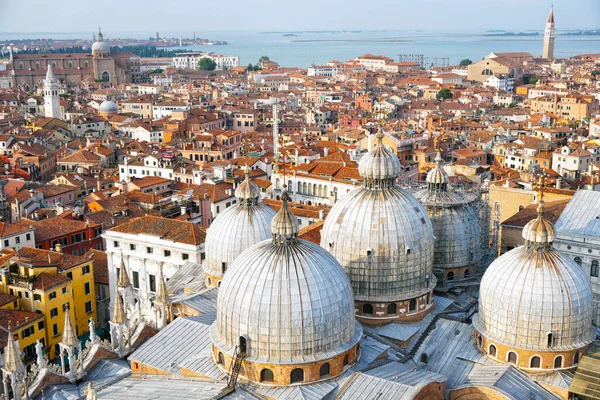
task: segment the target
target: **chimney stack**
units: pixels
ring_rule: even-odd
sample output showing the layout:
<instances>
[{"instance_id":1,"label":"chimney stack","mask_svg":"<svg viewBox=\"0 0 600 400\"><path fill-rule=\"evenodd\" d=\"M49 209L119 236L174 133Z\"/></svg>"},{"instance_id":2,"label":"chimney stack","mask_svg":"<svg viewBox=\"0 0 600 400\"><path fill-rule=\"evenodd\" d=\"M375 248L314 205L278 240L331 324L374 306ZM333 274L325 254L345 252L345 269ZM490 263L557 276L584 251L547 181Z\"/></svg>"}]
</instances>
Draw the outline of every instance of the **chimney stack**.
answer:
<instances>
[{"instance_id":1,"label":"chimney stack","mask_svg":"<svg viewBox=\"0 0 600 400\"><path fill-rule=\"evenodd\" d=\"M55 251L61 253L62 253L62 244L58 243L57 243L55 247Z\"/></svg>"}]
</instances>

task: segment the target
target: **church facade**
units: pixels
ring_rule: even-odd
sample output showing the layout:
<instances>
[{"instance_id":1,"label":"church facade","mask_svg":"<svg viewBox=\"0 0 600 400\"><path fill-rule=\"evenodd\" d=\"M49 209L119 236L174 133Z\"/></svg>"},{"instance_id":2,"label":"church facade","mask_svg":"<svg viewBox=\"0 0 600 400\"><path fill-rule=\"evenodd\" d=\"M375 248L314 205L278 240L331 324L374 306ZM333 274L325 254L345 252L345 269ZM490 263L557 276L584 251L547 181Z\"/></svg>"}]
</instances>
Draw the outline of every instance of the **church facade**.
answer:
<instances>
[{"instance_id":1,"label":"church facade","mask_svg":"<svg viewBox=\"0 0 600 400\"><path fill-rule=\"evenodd\" d=\"M130 52L111 52L109 44L103 39L103 35L99 31L97 41L92 44L92 53L54 54L20 54L11 55L10 62L7 67L8 73L0 84L1 88L19 88L26 91L32 91L43 87L48 65L52 68L55 78L62 83L68 85L75 85L87 80L100 80L117 85L136 81L140 74L140 57Z\"/></svg>"}]
</instances>

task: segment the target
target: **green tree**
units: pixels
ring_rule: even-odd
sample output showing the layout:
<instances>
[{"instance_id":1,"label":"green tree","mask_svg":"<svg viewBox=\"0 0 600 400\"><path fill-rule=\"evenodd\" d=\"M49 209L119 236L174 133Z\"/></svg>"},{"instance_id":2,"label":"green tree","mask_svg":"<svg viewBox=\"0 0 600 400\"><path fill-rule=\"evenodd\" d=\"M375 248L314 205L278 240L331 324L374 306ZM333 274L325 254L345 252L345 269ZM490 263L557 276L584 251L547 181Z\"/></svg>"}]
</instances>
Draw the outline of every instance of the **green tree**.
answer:
<instances>
[{"instance_id":1,"label":"green tree","mask_svg":"<svg viewBox=\"0 0 600 400\"><path fill-rule=\"evenodd\" d=\"M271 59L268 56L264 55L260 57L258 61L259 65L264 61L268 61Z\"/></svg>"},{"instance_id":2,"label":"green tree","mask_svg":"<svg viewBox=\"0 0 600 400\"><path fill-rule=\"evenodd\" d=\"M529 83L534 85L538 82L540 78L538 76L534 76L529 79Z\"/></svg>"},{"instance_id":3,"label":"green tree","mask_svg":"<svg viewBox=\"0 0 600 400\"><path fill-rule=\"evenodd\" d=\"M217 65L215 61L209 58L206 57L202 58L198 61L197 69L200 70L207 71L211 71L215 70Z\"/></svg>"},{"instance_id":4,"label":"green tree","mask_svg":"<svg viewBox=\"0 0 600 400\"><path fill-rule=\"evenodd\" d=\"M451 99L453 97L453 93L447 88L442 88L438 93L436 98L439 100Z\"/></svg>"},{"instance_id":5,"label":"green tree","mask_svg":"<svg viewBox=\"0 0 600 400\"><path fill-rule=\"evenodd\" d=\"M463 67L467 66L473 63L472 60L468 59L465 59L461 60L459 65Z\"/></svg>"}]
</instances>

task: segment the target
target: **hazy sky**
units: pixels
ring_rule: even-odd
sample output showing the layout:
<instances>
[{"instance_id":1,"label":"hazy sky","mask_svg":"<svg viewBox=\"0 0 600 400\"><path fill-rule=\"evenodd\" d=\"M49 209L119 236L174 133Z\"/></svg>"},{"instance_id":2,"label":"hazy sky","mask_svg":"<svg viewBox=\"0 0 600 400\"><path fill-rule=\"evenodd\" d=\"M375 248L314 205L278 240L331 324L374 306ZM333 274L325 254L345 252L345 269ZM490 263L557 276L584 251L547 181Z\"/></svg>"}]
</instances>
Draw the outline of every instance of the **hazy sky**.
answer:
<instances>
[{"instance_id":1,"label":"hazy sky","mask_svg":"<svg viewBox=\"0 0 600 400\"><path fill-rule=\"evenodd\" d=\"M225 0L218 1L196 0L24 0L0 0L0 32L94 32L100 24L105 32L147 31L151 32L186 31L276 30L385 29L423 29L449 32L454 31L497 29L511 30L542 29L551 4L554 3L557 29L600 28L600 0L379 0L375 1L353 0Z\"/></svg>"}]
</instances>

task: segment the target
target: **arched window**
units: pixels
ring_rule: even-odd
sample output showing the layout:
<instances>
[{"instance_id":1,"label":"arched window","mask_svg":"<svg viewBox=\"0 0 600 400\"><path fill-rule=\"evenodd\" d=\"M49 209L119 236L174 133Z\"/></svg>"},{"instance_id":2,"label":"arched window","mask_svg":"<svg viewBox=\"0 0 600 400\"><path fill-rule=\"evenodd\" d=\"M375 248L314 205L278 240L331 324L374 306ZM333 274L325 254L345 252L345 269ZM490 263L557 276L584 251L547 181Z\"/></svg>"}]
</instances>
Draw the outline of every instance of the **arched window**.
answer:
<instances>
[{"instance_id":1,"label":"arched window","mask_svg":"<svg viewBox=\"0 0 600 400\"><path fill-rule=\"evenodd\" d=\"M491 69L487 68L482 71L481 75L485 75L490 76L488 75L493 75L493 73Z\"/></svg>"},{"instance_id":2,"label":"arched window","mask_svg":"<svg viewBox=\"0 0 600 400\"><path fill-rule=\"evenodd\" d=\"M328 363L324 363L320 368L320 376L321 378L330 375L330 364Z\"/></svg>"},{"instance_id":3,"label":"arched window","mask_svg":"<svg viewBox=\"0 0 600 400\"><path fill-rule=\"evenodd\" d=\"M573 364L578 364L579 360L579 354L577 351L574 355Z\"/></svg>"},{"instance_id":4,"label":"arched window","mask_svg":"<svg viewBox=\"0 0 600 400\"><path fill-rule=\"evenodd\" d=\"M372 315L373 311L373 306L370 304L364 304L362 308L363 314Z\"/></svg>"},{"instance_id":5,"label":"arched window","mask_svg":"<svg viewBox=\"0 0 600 400\"><path fill-rule=\"evenodd\" d=\"M518 211L522 211L525 207L524 205L519 205L518 207Z\"/></svg>"},{"instance_id":6,"label":"arched window","mask_svg":"<svg viewBox=\"0 0 600 400\"><path fill-rule=\"evenodd\" d=\"M535 356L531 358L530 363L530 368L540 368L541 360L542 359L538 356Z\"/></svg>"},{"instance_id":7,"label":"arched window","mask_svg":"<svg viewBox=\"0 0 600 400\"><path fill-rule=\"evenodd\" d=\"M575 257L574 259L575 263L577 263L581 268L582 264L582 259L579 257Z\"/></svg>"},{"instance_id":8,"label":"arched window","mask_svg":"<svg viewBox=\"0 0 600 400\"><path fill-rule=\"evenodd\" d=\"M481 348L482 342L482 336L480 335L478 335L477 342L478 342L478 346L480 346Z\"/></svg>"},{"instance_id":9,"label":"arched window","mask_svg":"<svg viewBox=\"0 0 600 400\"><path fill-rule=\"evenodd\" d=\"M56 66L56 62L52 62L52 64L51 64L53 69L55 69L57 65Z\"/></svg>"},{"instance_id":10,"label":"arched window","mask_svg":"<svg viewBox=\"0 0 600 400\"><path fill-rule=\"evenodd\" d=\"M302 369L298 368L295 369L291 371L290 377L291 383L296 383L305 381L304 380L304 372Z\"/></svg>"},{"instance_id":11,"label":"arched window","mask_svg":"<svg viewBox=\"0 0 600 400\"><path fill-rule=\"evenodd\" d=\"M495 357L497 353L496 345L490 344L488 352L489 354L490 355Z\"/></svg>"},{"instance_id":12,"label":"arched window","mask_svg":"<svg viewBox=\"0 0 600 400\"><path fill-rule=\"evenodd\" d=\"M559 355L559 356L556 357L554 361L554 368L561 368L562 366L563 361L563 357Z\"/></svg>"},{"instance_id":13,"label":"arched window","mask_svg":"<svg viewBox=\"0 0 600 400\"><path fill-rule=\"evenodd\" d=\"M512 351L511 350L508 354L507 360L509 363L516 364L518 359L516 353Z\"/></svg>"},{"instance_id":14,"label":"arched window","mask_svg":"<svg viewBox=\"0 0 600 400\"><path fill-rule=\"evenodd\" d=\"M262 369L260 375L260 382L273 382L274 380L274 376L272 371L268 369Z\"/></svg>"},{"instance_id":15,"label":"arched window","mask_svg":"<svg viewBox=\"0 0 600 400\"><path fill-rule=\"evenodd\" d=\"M349 363L349 357L350 356L346 355L343 360L343 366L347 366Z\"/></svg>"},{"instance_id":16,"label":"arched window","mask_svg":"<svg viewBox=\"0 0 600 400\"><path fill-rule=\"evenodd\" d=\"M294 189L293 188L292 180L288 180L288 185L287 190L292 193Z\"/></svg>"},{"instance_id":17,"label":"arched window","mask_svg":"<svg viewBox=\"0 0 600 400\"><path fill-rule=\"evenodd\" d=\"M600 275L600 262L597 260L593 260L591 264L590 275L592 277L599 277Z\"/></svg>"},{"instance_id":18,"label":"arched window","mask_svg":"<svg viewBox=\"0 0 600 400\"><path fill-rule=\"evenodd\" d=\"M102 81L107 82L111 81L110 80L110 76L108 72L106 71L105 70L102 74Z\"/></svg>"},{"instance_id":19,"label":"arched window","mask_svg":"<svg viewBox=\"0 0 600 400\"><path fill-rule=\"evenodd\" d=\"M24 69L24 67L23 62L19 62L18 67L20 69Z\"/></svg>"},{"instance_id":20,"label":"arched window","mask_svg":"<svg viewBox=\"0 0 600 400\"><path fill-rule=\"evenodd\" d=\"M69 61L68 64L68 68L72 68L73 66L73 65L72 61Z\"/></svg>"},{"instance_id":21,"label":"arched window","mask_svg":"<svg viewBox=\"0 0 600 400\"><path fill-rule=\"evenodd\" d=\"M224 356L222 352L219 352L218 355L218 363L220 364L224 364Z\"/></svg>"},{"instance_id":22,"label":"arched window","mask_svg":"<svg viewBox=\"0 0 600 400\"><path fill-rule=\"evenodd\" d=\"M422 353L420 357L420 362L424 364L427 364L428 362L428 355L426 353Z\"/></svg>"},{"instance_id":23,"label":"arched window","mask_svg":"<svg viewBox=\"0 0 600 400\"><path fill-rule=\"evenodd\" d=\"M469 269L466 269L464 272L464 277L465 279L469 277L470 271L469 273Z\"/></svg>"},{"instance_id":24,"label":"arched window","mask_svg":"<svg viewBox=\"0 0 600 400\"><path fill-rule=\"evenodd\" d=\"M415 299L411 299L409 303L409 312L414 312L416 309L416 301Z\"/></svg>"},{"instance_id":25,"label":"arched window","mask_svg":"<svg viewBox=\"0 0 600 400\"><path fill-rule=\"evenodd\" d=\"M36 62L35 67L36 69L40 69L40 63L38 62Z\"/></svg>"},{"instance_id":26,"label":"arched window","mask_svg":"<svg viewBox=\"0 0 600 400\"><path fill-rule=\"evenodd\" d=\"M397 305L394 303L390 303L387 307L387 314L390 315L395 315L397 312Z\"/></svg>"},{"instance_id":27,"label":"arched window","mask_svg":"<svg viewBox=\"0 0 600 400\"><path fill-rule=\"evenodd\" d=\"M445 279L449 280L449 281L454 279L454 272L451 271L447 273L447 278Z\"/></svg>"},{"instance_id":28,"label":"arched window","mask_svg":"<svg viewBox=\"0 0 600 400\"><path fill-rule=\"evenodd\" d=\"M552 333L548 333L547 336L547 347L552 347L554 342L553 334Z\"/></svg>"},{"instance_id":29,"label":"arched window","mask_svg":"<svg viewBox=\"0 0 600 400\"><path fill-rule=\"evenodd\" d=\"M89 65L88 61L84 61L84 68L88 68L89 66Z\"/></svg>"}]
</instances>

